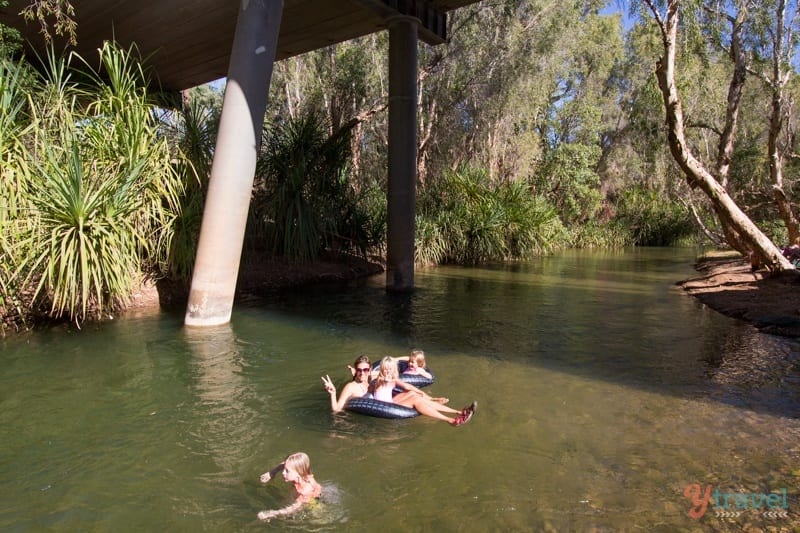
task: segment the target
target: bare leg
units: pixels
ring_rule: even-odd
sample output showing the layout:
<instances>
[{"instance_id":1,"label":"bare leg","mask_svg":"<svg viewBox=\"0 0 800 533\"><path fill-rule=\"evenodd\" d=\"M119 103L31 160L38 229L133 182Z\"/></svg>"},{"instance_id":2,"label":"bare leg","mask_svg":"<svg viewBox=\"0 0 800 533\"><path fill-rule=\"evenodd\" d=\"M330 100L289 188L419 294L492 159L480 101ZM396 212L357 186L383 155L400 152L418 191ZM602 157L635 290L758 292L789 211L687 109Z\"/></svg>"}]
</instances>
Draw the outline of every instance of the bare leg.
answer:
<instances>
[{"instance_id":1,"label":"bare leg","mask_svg":"<svg viewBox=\"0 0 800 533\"><path fill-rule=\"evenodd\" d=\"M439 404L428 401L422 398L418 398L414 403L413 406L417 411L424 415L438 419L449 423L453 420L443 414L435 407L443 407Z\"/></svg>"},{"instance_id":2,"label":"bare leg","mask_svg":"<svg viewBox=\"0 0 800 533\"><path fill-rule=\"evenodd\" d=\"M441 405L434 402L427 401L415 393L403 393L393 396L393 402L395 403L416 409L421 414L447 422L451 422L451 419L440 412L434 406L442 407Z\"/></svg>"},{"instance_id":3,"label":"bare leg","mask_svg":"<svg viewBox=\"0 0 800 533\"><path fill-rule=\"evenodd\" d=\"M426 397L422 397L413 391L406 391L393 396L393 402L402 404L406 406L411 406L418 402L424 402L430 408L444 413L457 414L461 414L461 411L447 406ZM422 412L419 408L418 411Z\"/></svg>"},{"instance_id":4,"label":"bare leg","mask_svg":"<svg viewBox=\"0 0 800 533\"><path fill-rule=\"evenodd\" d=\"M433 400L427 400L426 398L425 402L431 405L431 407L441 412L456 414L460 414L462 410L457 410L437 402Z\"/></svg>"}]
</instances>

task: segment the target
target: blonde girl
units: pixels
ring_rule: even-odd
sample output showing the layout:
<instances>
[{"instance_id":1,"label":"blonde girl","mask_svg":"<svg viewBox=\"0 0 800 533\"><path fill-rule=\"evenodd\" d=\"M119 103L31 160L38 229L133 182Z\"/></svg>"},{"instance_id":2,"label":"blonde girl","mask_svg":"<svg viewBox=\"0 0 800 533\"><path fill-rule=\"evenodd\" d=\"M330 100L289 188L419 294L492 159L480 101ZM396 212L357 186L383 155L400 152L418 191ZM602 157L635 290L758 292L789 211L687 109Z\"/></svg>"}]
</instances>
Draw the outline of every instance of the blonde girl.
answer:
<instances>
[{"instance_id":1,"label":"blonde girl","mask_svg":"<svg viewBox=\"0 0 800 533\"><path fill-rule=\"evenodd\" d=\"M264 522L276 517L288 516L298 511L306 504L316 500L321 496L322 486L315 480L311 469L309 456L301 451L290 455L281 463L269 471L261 475L260 479L263 484L269 482L279 471L283 471L283 477L286 482L293 483L297 494L297 499L289 506L276 510L262 511L258 513L258 518Z\"/></svg>"},{"instance_id":2,"label":"blonde girl","mask_svg":"<svg viewBox=\"0 0 800 533\"><path fill-rule=\"evenodd\" d=\"M426 370L426 364L425 355L422 350L412 350L407 361L408 365L407 369L402 373L406 375L420 375L428 379L432 379L432 375Z\"/></svg>"},{"instance_id":3,"label":"blonde girl","mask_svg":"<svg viewBox=\"0 0 800 533\"><path fill-rule=\"evenodd\" d=\"M380 363L378 375L370 387L370 391L375 399L393 403L416 409L419 413L449 423L454 426L459 426L468 422L474 413L477 405L475 401L469 406L459 411L446 406L436 401L419 389L399 379L397 363L392 357L384 357ZM394 388L403 389L403 392L393 395ZM451 418L444 413L458 415Z\"/></svg>"}]
</instances>

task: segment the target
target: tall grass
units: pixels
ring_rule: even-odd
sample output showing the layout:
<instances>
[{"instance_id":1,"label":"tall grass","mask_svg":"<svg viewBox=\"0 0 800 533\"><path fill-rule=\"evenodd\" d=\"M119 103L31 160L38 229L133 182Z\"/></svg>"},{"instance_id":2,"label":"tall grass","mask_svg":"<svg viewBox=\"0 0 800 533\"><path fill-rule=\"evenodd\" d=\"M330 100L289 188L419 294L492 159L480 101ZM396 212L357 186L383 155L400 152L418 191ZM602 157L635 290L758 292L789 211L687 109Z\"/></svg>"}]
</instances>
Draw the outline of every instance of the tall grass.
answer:
<instances>
[{"instance_id":1,"label":"tall grass","mask_svg":"<svg viewBox=\"0 0 800 533\"><path fill-rule=\"evenodd\" d=\"M175 280L188 281L191 276L194 263L205 201L218 123L217 112L198 99L190 98L180 109L166 113L167 119L162 121L162 129L169 140L169 144L173 152L174 168L178 181L184 185L183 193L174 219L171 224L164 227L160 233L161 242L158 249L165 251L166 256L160 257L158 271L161 275Z\"/></svg>"},{"instance_id":2,"label":"tall grass","mask_svg":"<svg viewBox=\"0 0 800 533\"><path fill-rule=\"evenodd\" d=\"M85 318L90 307L101 314L104 307L115 307L125 303L132 287L132 276L140 270L140 250L147 247L146 237L136 227L137 212L144 207L139 183L143 166L142 161L135 168L126 168L122 165L92 165L81 152L79 140L67 138L61 149L46 148L46 162L39 167L38 179L33 180L30 191L37 222L31 245L33 253L21 263L29 273L28 281L35 282L34 297L45 294L51 302L50 314L57 317L65 315L79 321Z\"/></svg>"},{"instance_id":3,"label":"tall grass","mask_svg":"<svg viewBox=\"0 0 800 533\"><path fill-rule=\"evenodd\" d=\"M28 98L29 82L31 74L22 63L0 60L0 315L23 315L17 272L18 255L21 244L22 236L26 233L29 220L27 198L24 192L27 188L30 177L29 155L25 139L32 126L28 118ZM5 327L0 320L0 335Z\"/></svg>"},{"instance_id":4,"label":"tall grass","mask_svg":"<svg viewBox=\"0 0 800 533\"><path fill-rule=\"evenodd\" d=\"M632 243L641 246L667 246L675 244L695 234L695 228L690 215L684 206L677 202L666 199L658 192L639 187L632 187L623 192L617 203L617 214L615 222L630 231Z\"/></svg>"},{"instance_id":5,"label":"tall grass","mask_svg":"<svg viewBox=\"0 0 800 533\"><path fill-rule=\"evenodd\" d=\"M161 233L172 224L180 208L182 185L174 170L166 139L159 136L152 105L144 88L148 81L135 53L106 42L99 51L100 71L90 68L90 62L74 56L82 65L81 82L74 81L75 70L71 60L51 53L45 58L43 72L28 100L27 130L17 136L30 150L23 158L29 171L16 203L25 205L26 211L17 213L16 220L26 222L15 235L16 244L7 263L15 266L12 275L29 308L43 306L50 317L67 317L77 323L91 316L100 316L123 305L145 270L150 270L166 254L159 246Z\"/></svg>"}]
</instances>

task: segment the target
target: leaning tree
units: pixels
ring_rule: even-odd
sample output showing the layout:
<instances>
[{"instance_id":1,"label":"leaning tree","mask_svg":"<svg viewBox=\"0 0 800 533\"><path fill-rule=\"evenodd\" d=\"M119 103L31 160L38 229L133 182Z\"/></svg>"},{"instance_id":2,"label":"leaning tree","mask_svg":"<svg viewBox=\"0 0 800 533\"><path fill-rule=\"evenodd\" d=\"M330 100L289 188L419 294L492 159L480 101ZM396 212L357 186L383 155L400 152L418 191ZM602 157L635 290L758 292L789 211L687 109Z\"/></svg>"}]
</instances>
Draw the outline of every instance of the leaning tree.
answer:
<instances>
[{"instance_id":1,"label":"leaning tree","mask_svg":"<svg viewBox=\"0 0 800 533\"><path fill-rule=\"evenodd\" d=\"M644 0L659 28L663 47L663 54L657 63L656 75L665 107L668 143L671 154L684 174L690 187L702 190L708 198L724 232L726 240L733 248L750 257L754 264L761 264L772 270L778 271L794 269L793 265L783 256L781 252L735 203L721 182L726 182L735 139L739 108L745 77L744 65L736 61L729 86L725 122L719 141L715 169L710 169L696 157L687 141L681 100L676 81L678 36L680 5L680 0L667 0L665 10L661 10L655 0ZM741 16L734 22L732 34L740 33L744 15L740 9ZM731 43L734 48L740 43L734 38ZM734 58L738 51L733 49L731 53Z\"/></svg>"}]
</instances>

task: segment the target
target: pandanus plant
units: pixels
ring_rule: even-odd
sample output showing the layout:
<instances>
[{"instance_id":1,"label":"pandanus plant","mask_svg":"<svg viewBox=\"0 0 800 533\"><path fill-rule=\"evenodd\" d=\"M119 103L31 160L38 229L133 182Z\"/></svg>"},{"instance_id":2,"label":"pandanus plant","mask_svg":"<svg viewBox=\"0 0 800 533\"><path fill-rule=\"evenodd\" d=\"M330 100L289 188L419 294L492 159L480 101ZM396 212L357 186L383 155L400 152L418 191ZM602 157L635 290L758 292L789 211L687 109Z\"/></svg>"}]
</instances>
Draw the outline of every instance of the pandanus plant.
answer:
<instances>
[{"instance_id":1,"label":"pandanus plant","mask_svg":"<svg viewBox=\"0 0 800 533\"><path fill-rule=\"evenodd\" d=\"M15 272L32 291L32 300L49 304L49 314L55 317L65 316L76 322L116 309L127 301L134 285L142 274L144 264L155 262L166 253L158 248L163 232L168 230L180 208L181 183L174 171L166 139L160 137L153 104L149 100L145 89L147 78L132 50L123 50L109 42L99 50L101 70L97 72L84 60L82 83L73 82L70 61L50 55L39 89L31 100L33 130L30 137L34 170L24 191L30 222Z\"/></svg>"}]
</instances>

